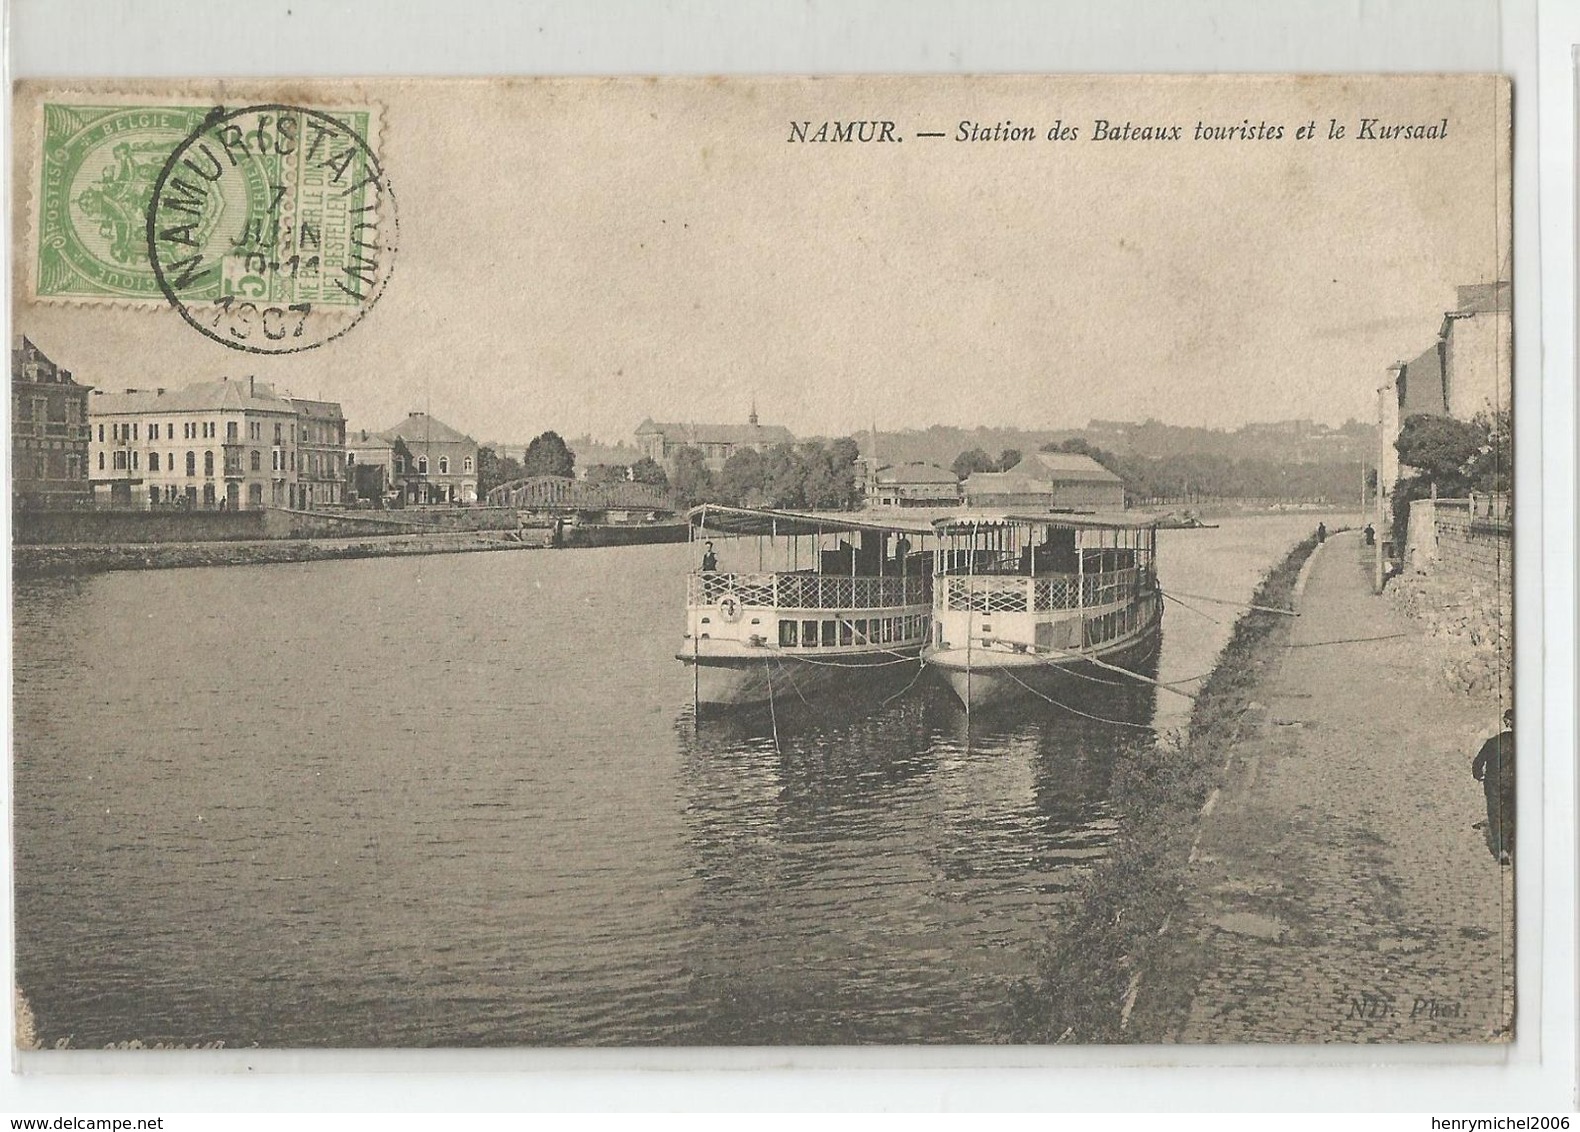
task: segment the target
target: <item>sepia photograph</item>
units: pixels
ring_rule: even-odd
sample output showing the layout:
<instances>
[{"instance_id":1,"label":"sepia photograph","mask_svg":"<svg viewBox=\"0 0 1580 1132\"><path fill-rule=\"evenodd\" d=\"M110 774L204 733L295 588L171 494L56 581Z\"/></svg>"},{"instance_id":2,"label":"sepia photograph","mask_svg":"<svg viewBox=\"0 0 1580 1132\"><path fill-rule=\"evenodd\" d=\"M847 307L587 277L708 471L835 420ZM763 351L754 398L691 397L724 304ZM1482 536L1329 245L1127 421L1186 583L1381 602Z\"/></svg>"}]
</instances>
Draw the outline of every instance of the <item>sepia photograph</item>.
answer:
<instances>
[{"instance_id":1,"label":"sepia photograph","mask_svg":"<svg viewBox=\"0 0 1580 1132\"><path fill-rule=\"evenodd\" d=\"M28 1051L594 1047L1506 1045L1520 1032L1513 881L1521 866L1515 798L1511 84L1501 75L21 80L11 103L12 828L15 1046Z\"/></svg>"}]
</instances>

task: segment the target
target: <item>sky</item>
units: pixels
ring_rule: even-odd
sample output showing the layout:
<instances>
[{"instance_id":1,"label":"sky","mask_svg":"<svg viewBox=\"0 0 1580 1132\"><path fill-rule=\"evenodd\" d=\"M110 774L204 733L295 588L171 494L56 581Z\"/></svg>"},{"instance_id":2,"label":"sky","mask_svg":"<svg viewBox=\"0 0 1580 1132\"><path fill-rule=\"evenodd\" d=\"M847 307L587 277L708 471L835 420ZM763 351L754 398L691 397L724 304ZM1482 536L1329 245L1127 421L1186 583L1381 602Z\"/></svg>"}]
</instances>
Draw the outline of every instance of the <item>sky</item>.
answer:
<instances>
[{"instance_id":1,"label":"sky","mask_svg":"<svg viewBox=\"0 0 1580 1132\"><path fill-rule=\"evenodd\" d=\"M1095 417L1231 428L1255 420L1372 418L1385 368L1430 346L1459 285L1496 279L1507 248L1507 137L1495 78L1168 79L999 77L872 80L538 80L290 85L290 90L227 87L223 98L377 107L376 150L395 190L401 228L393 275L377 305L345 337L299 355L263 357L232 351L196 333L167 306L58 305L27 300L27 246L18 244L14 327L89 384L114 389L254 376L298 395L341 401L352 427L383 428L422 408L479 439L523 442L543 430L627 441L642 419L743 423L754 400L762 420L808 436L946 425L1069 428ZM1167 142L1090 139L1097 118L1116 124L1283 125L1283 139ZM791 121L893 120L900 144L791 143ZM16 99L16 231L27 235L37 88ZM1447 139L1328 140L1330 117L1354 134L1362 116L1402 123L1449 123ZM961 121L1035 126L1035 141L974 143L954 140ZM1047 141L1055 122L1079 129L1077 140ZM1308 121L1318 137L1293 136Z\"/></svg>"}]
</instances>

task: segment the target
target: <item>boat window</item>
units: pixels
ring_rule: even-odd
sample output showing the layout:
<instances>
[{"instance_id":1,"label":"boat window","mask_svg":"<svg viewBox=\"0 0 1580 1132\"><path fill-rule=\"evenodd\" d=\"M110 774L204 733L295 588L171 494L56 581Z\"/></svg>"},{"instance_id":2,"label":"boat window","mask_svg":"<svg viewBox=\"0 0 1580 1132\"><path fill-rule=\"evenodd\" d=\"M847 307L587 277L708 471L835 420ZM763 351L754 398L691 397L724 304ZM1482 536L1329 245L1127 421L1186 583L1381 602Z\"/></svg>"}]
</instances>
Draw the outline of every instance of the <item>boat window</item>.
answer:
<instances>
[{"instance_id":1,"label":"boat window","mask_svg":"<svg viewBox=\"0 0 1580 1132\"><path fill-rule=\"evenodd\" d=\"M837 622L830 620L826 620L821 623L821 638L823 647L834 647L837 642Z\"/></svg>"},{"instance_id":2,"label":"boat window","mask_svg":"<svg viewBox=\"0 0 1580 1132\"><path fill-rule=\"evenodd\" d=\"M804 647L818 647L818 622L814 620L802 621L802 634Z\"/></svg>"},{"instance_id":3,"label":"boat window","mask_svg":"<svg viewBox=\"0 0 1580 1132\"><path fill-rule=\"evenodd\" d=\"M839 643L842 645L851 645L853 638L853 624L851 620L842 618L839 622Z\"/></svg>"},{"instance_id":4,"label":"boat window","mask_svg":"<svg viewBox=\"0 0 1580 1132\"><path fill-rule=\"evenodd\" d=\"M854 631L855 644L864 644L868 643L868 619L860 619L855 622Z\"/></svg>"},{"instance_id":5,"label":"boat window","mask_svg":"<svg viewBox=\"0 0 1580 1132\"><path fill-rule=\"evenodd\" d=\"M884 618L881 623L881 643L888 643L892 642L894 635L893 631L894 623L893 619L889 618Z\"/></svg>"}]
</instances>

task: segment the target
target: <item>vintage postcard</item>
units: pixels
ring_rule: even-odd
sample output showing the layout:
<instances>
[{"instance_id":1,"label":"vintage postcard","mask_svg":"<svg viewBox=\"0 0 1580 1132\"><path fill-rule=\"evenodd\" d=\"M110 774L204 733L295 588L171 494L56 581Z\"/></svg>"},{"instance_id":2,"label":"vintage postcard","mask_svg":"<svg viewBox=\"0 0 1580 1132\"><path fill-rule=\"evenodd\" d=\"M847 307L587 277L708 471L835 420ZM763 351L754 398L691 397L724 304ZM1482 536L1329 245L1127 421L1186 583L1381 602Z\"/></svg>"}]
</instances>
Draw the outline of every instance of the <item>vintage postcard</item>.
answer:
<instances>
[{"instance_id":1,"label":"vintage postcard","mask_svg":"<svg viewBox=\"0 0 1580 1132\"><path fill-rule=\"evenodd\" d=\"M1510 1042L1516 1028L1511 410L1510 85L1499 76L23 81L13 97L11 463L16 1041L23 1049Z\"/></svg>"}]
</instances>

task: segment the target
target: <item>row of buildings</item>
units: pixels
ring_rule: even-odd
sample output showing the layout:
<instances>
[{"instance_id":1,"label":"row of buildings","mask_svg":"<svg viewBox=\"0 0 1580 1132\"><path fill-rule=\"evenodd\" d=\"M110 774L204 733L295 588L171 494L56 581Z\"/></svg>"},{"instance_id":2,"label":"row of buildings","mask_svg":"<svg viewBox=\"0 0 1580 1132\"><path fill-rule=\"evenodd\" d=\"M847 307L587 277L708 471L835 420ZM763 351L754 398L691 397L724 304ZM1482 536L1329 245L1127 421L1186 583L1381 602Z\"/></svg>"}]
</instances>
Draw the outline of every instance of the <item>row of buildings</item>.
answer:
<instances>
[{"instance_id":1,"label":"row of buildings","mask_svg":"<svg viewBox=\"0 0 1580 1132\"><path fill-rule=\"evenodd\" d=\"M949 469L921 461L887 466L871 461L866 473L866 497L870 507L940 507L961 506L1032 510L1111 510L1125 507L1124 481L1089 456L1075 453L1037 452L1023 458L1017 465L1003 472L975 472L962 479Z\"/></svg>"},{"instance_id":2,"label":"row of buildings","mask_svg":"<svg viewBox=\"0 0 1580 1132\"><path fill-rule=\"evenodd\" d=\"M267 506L302 509L343 506L360 500L385 504L472 503L478 499L478 445L474 440L424 413L415 412L388 430L349 432L339 403L281 395L270 384L250 378L111 392L83 385L23 336L12 348L12 493L16 508L54 510L97 506L127 509L173 508L252 511Z\"/></svg>"}]
</instances>

